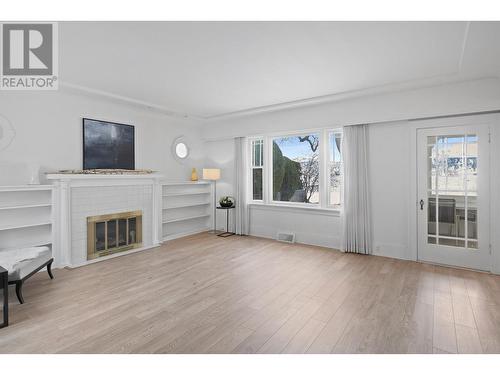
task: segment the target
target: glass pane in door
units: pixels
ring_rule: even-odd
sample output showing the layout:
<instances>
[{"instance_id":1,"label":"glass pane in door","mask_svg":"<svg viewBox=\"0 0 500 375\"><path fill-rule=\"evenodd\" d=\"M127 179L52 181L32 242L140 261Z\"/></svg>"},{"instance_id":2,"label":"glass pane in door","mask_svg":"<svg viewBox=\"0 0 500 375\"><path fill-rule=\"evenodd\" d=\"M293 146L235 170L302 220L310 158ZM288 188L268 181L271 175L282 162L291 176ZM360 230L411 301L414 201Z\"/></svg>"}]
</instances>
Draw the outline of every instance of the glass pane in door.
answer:
<instances>
[{"instance_id":1,"label":"glass pane in door","mask_svg":"<svg viewBox=\"0 0 500 375\"><path fill-rule=\"evenodd\" d=\"M427 195L428 205L428 243L449 246L477 249L477 136L472 134L433 136L427 138L428 173L427 178L428 191Z\"/></svg>"}]
</instances>

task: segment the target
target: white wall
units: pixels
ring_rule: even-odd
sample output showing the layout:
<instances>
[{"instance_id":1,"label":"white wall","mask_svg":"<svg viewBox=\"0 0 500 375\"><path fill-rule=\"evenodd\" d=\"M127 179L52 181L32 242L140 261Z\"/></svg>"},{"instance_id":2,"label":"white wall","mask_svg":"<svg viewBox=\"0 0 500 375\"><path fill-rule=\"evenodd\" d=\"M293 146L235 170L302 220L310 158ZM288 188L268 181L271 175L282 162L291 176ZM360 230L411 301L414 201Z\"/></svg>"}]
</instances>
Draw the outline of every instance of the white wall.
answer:
<instances>
[{"instance_id":1,"label":"white wall","mask_svg":"<svg viewBox=\"0 0 500 375\"><path fill-rule=\"evenodd\" d=\"M312 213L306 210L274 207L250 206L249 231L251 235L275 239L278 231L291 231L295 233L297 242L337 248L340 246L340 219L338 215L334 215L323 212ZM217 183L217 199L225 195L235 196L234 142L233 138L223 140L206 142L205 149L207 155L205 163L205 168L216 167L221 168L221 178ZM226 221L225 212L217 210L217 229L225 230ZM230 228L235 228L234 212L231 212Z\"/></svg>"},{"instance_id":2,"label":"white wall","mask_svg":"<svg viewBox=\"0 0 500 375\"><path fill-rule=\"evenodd\" d=\"M411 127L404 119L495 110L500 110L500 79L485 79L438 87L361 98L291 109L217 121L205 127L204 137L207 141L207 159L216 164L218 160L214 155L224 149L224 162L226 166L232 165L233 155L227 145L231 142L227 138L312 128L332 127L352 124L381 122L368 127L370 181L373 217L373 236L374 254L403 259L415 259L410 242L411 173ZM297 241L336 248L340 246L341 221L339 217L326 216L298 210L251 208L250 219L250 234L266 237L274 237L277 230L297 232ZM222 179L225 191L233 195L234 173L227 173ZM500 255L496 255L496 262L500 264Z\"/></svg>"},{"instance_id":3,"label":"white wall","mask_svg":"<svg viewBox=\"0 0 500 375\"><path fill-rule=\"evenodd\" d=\"M373 219L372 224L373 246L374 254L403 259L412 259L408 245L409 237L409 206L408 202L410 187L410 133L411 129L405 121L395 123L384 123L369 126L368 132L369 177L371 200L371 211Z\"/></svg>"},{"instance_id":4,"label":"white wall","mask_svg":"<svg viewBox=\"0 0 500 375\"><path fill-rule=\"evenodd\" d=\"M204 148L206 155L204 166L206 168L221 168L221 179L217 183L217 200L222 196L235 196L234 187L235 180L234 159L234 139L227 139L215 142L206 142ZM225 218L226 212L221 210L217 210L217 229L225 230L226 216ZM233 219L230 223L234 230L234 212L231 212Z\"/></svg>"},{"instance_id":5,"label":"white wall","mask_svg":"<svg viewBox=\"0 0 500 375\"><path fill-rule=\"evenodd\" d=\"M16 136L8 148L0 152L0 185L11 185L27 183L29 178L28 163L38 163L43 171L56 171L62 169L82 169L82 117L106 120L135 125L136 134L136 167L153 169L162 172L170 179L189 179L191 167L200 167L203 162L204 151L197 124L181 119L174 118L136 106L112 101L104 98L89 96L61 90L52 92L32 91L24 92L4 91L0 92L0 114L10 122L15 130ZM171 152L171 145L174 139L182 135L186 136L191 144L190 159L181 164L173 158Z\"/></svg>"},{"instance_id":6,"label":"white wall","mask_svg":"<svg viewBox=\"0 0 500 375\"><path fill-rule=\"evenodd\" d=\"M250 234L257 236L276 239L278 232L290 232L295 233L295 241L301 243L339 249L341 246L341 218L338 214L325 211L308 211L304 209L298 209L285 207L263 206L256 205L250 207Z\"/></svg>"},{"instance_id":7,"label":"white wall","mask_svg":"<svg viewBox=\"0 0 500 375\"><path fill-rule=\"evenodd\" d=\"M373 221L374 254L405 259L411 259L408 247L409 225L408 214L409 181L410 177L409 170L410 156L409 151L410 129L406 122L384 123L370 126L368 134L370 181L373 216L384 219ZM341 218L337 215L321 211L310 211L298 208L266 207L256 205L250 207L250 234L275 239L278 231L295 232L297 242L334 248L341 248ZM207 141L205 148L207 155L208 166L219 166L221 170L221 179L218 183L218 195L234 195L234 152L233 141L228 139L219 141ZM217 220L220 228L225 218L220 213Z\"/></svg>"}]
</instances>

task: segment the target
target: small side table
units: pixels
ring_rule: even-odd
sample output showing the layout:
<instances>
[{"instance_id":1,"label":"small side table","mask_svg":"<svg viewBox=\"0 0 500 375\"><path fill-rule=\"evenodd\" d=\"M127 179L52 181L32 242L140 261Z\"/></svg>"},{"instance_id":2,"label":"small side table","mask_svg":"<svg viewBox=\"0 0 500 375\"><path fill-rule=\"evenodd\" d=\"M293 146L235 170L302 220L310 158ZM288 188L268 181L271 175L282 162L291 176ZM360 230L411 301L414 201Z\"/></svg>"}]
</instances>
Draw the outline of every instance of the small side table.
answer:
<instances>
[{"instance_id":1,"label":"small side table","mask_svg":"<svg viewBox=\"0 0 500 375\"><path fill-rule=\"evenodd\" d=\"M0 328L7 327L9 323L8 318L9 318L8 309L8 292L9 294L8 285L8 271L2 267L0 265L0 286L2 290L3 296L3 321L0 325Z\"/></svg>"},{"instance_id":2,"label":"small side table","mask_svg":"<svg viewBox=\"0 0 500 375\"><path fill-rule=\"evenodd\" d=\"M233 232L229 232L229 212L230 210L235 208L234 204L233 206L229 207L223 207L219 206L215 208L222 210L226 210L226 231L217 235L217 236L222 237L227 237L235 235L235 233Z\"/></svg>"}]
</instances>

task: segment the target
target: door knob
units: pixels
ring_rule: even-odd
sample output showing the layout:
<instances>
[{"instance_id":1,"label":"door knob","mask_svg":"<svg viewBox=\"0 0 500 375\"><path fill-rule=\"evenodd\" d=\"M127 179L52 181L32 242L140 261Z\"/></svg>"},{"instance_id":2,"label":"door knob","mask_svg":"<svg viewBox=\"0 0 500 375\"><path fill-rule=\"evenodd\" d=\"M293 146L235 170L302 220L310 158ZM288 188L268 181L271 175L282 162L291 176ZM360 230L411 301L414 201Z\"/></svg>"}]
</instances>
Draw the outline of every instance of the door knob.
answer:
<instances>
[{"instance_id":1,"label":"door knob","mask_svg":"<svg viewBox=\"0 0 500 375\"><path fill-rule=\"evenodd\" d=\"M420 209L423 210L424 205L424 201L422 198L419 203L420 205Z\"/></svg>"}]
</instances>

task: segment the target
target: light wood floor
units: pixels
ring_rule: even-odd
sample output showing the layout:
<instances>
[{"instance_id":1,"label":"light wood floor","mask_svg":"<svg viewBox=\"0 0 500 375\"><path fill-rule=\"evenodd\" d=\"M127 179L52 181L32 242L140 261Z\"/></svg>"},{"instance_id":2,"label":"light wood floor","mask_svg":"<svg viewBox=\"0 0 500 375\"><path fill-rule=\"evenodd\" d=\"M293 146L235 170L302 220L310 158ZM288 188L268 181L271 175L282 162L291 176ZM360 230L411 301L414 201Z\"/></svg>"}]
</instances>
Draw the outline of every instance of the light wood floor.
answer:
<instances>
[{"instance_id":1,"label":"light wood floor","mask_svg":"<svg viewBox=\"0 0 500 375\"><path fill-rule=\"evenodd\" d=\"M0 330L0 353L327 353L500 353L500 277L479 273L372 256L353 255L311 246L285 244L269 240L236 236L224 239L206 233L170 242L159 248L113 259L73 270L55 270L55 280L50 281L45 273L39 273L25 284L25 304L19 306L11 290L11 326Z\"/></svg>"}]
</instances>

